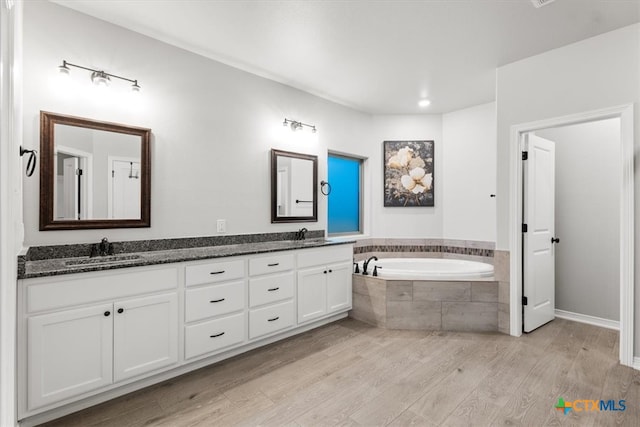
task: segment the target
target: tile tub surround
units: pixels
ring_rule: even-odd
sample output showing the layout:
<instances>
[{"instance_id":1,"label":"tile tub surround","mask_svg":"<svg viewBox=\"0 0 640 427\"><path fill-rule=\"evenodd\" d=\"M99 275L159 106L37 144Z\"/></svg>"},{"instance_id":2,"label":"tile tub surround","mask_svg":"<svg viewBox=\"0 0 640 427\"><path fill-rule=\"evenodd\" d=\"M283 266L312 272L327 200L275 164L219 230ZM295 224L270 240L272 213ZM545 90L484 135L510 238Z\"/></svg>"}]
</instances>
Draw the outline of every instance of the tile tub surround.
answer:
<instances>
[{"instance_id":1,"label":"tile tub surround","mask_svg":"<svg viewBox=\"0 0 640 427\"><path fill-rule=\"evenodd\" d=\"M497 304L497 330L502 333L509 334L510 330L509 251L496 250L494 242L443 239L407 239L385 238L359 239L354 246L354 261L361 261L375 255L380 258L448 258L470 260L494 264L494 279L497 284L498 294L498 300L488 304ZM382 280L370 277L366 284L356 285L359 280L354 274L354 289L353 293L354 309L361 309L355 313L355 317L371 324L386 327L386 313L387 305L381 298L385 295L384 286L374 287L375 282ZM442 315L445 310L448 320L465 306L445 304L440 306L442 319ZM411 308L416 309L420 308L426 309L428 304L415 303ZM471 310L483 307L479 305L465 307ZM367 293L362 292L366 289Z\"/></svg>"},{"instance_id":2,"label":"tile tub surround","mask_svg":"<svg viewBox=\"0 0 640 427\"><path fill-rule=\"evenodd\" d=\"M349 241L338 241L324 240L324 230L315 230L307 232L307 239L302 241L293 241L295 232L193 238L165 239L146 241L114 242L116 255L135 254L138 258L127 261L108 264L66 266L67 261L87 258L93 244L64 245L31 247L24 256L18 256L18 279L49 276L94 271L205 259L263 253L353 243Z\"/></svg>"},{"instance_id":3,"label":"tile tub surround","mask_svg":"<svg viewBox=\"0 0 640 427\"><path fill-rule=\"evenodd\" d=\"M439 239L395 239L391 238L381 239L374 238L358 240L354 247L354 257L357 262L373 255L377 256L402 258L403 257L429 257L466 259L489 263L493 264L493 260L495 249L495 243L491 242Z\"/></svg>"},{"instance_id":4,"label":"tile tub surround","mask_svg":"<svg viewBox=\"0 0 640 427\"><path fill-rule=\"evenodd\" d=\"M432 330L478 332L492 332L499 331L499 283L495 281L425 281L389 280L353 274L353 307L349 315L354 318L376 326L389 329Z\"/></svg>"}]
</instances>

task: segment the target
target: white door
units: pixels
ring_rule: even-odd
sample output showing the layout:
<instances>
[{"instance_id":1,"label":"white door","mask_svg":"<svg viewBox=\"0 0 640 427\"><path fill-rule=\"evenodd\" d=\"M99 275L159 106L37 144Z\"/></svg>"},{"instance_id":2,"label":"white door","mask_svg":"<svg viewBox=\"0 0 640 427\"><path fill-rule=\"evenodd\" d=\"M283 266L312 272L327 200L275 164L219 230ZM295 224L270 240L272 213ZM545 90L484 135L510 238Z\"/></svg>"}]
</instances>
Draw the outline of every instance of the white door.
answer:
<instances>
[{"instance_id":1,"label":"white door","mask_svg":"<svg viewBox=\"0 0 640 427\"><path fill-rule=\"evenodd\" d=\"M352 304L352 288L351 284L352 274L352 262L346 262L348 263L334 264L329 266L329 273L327 276L327 312L330 313L350 308Z\"/></svg>"},{"instance_id":2,"label":"white door","mask_svg":"<svg viewBox=\"0 0 640 427\"><path fill-rule=\"evenodd\" d=\"M141 215L140 163L128 161L114 160L112 163L112 195L111 218L126 219L140 219Z\"/></svg>"},{"instance_id":3,"label":"white door","mask_svg":"<svg viewBox=\"0 0 640 427\"><path fill-rule=\"evenodd\" d=\"M60 213L62 214L62 219L74 220L79 219L79 212L78 199L79 195L78 186L79 182L77 172L79 168L79 159L76 157L63 158L63 205Z\"/></svg>"},{"instance_id":4,"label":"white door","mask_svg":"<svg viewBox=\"0 0 640 427\"><path fill-rule=\"evenodd\" d=\"M524 163L524 222L527 226L527 231L523 233L523 267L524 279L523 294L527 301L524 307L524 332L529 332L554 319L555 315L555 271L554 246L555 231L554 222L555 210L554 206L555 188L555 142L529 134L527 144L528 158Z\"/></svg>"},{"instance_id":5,"label":"white door","mask_svg":"<svg viewBox=\"0 0 640 427\"><path fill-rule=\"evenodd\" d=\"M112 332L113 324L112 303L30 317L28 321L28 359L27 363L28 393L28 409L33 409L90 391L97 389L112 383Z\"/></svg>"},{"instance_id":6,"label":"white door","mask_svg":"<svg viewBox=\"0 0 640 427\"><path fill-rule=\"evenodd\" d=\"M177 295L174 293L115 302L114 307L114 381L119 381L176 363L178 359L178 324Z\"/></svg>"},{"instance_id":7,"label":"white door","mask_svg":"<svg viewBox=\"0 0 640 427\"><path fill-rule=\"evenodd\" d=\"M326 312L327 293L326 288L328 269L325 267L316 267L299 271L297 278L298 318L298 323L302 323L323 316Z\"/></svg>"}]
</instances>

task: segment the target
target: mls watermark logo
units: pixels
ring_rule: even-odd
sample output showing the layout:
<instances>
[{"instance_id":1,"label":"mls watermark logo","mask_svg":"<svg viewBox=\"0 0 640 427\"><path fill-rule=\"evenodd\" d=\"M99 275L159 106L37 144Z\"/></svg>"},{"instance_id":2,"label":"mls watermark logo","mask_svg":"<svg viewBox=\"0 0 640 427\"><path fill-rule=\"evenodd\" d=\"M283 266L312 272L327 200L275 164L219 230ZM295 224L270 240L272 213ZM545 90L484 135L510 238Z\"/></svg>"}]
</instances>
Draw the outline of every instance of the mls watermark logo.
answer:
<instances>
[{"instance_id":1,"label":"mls watermark logo","mask_svg":"<svg viewBox=\"0 0 640 427\"><path fill-rule=\"evenodd\" d=\"M581 399L570 401L566 401L560 396L554 407L558 410L561 411L566 415L573 410L576 412L594 412L617 411L626 411L626 400L599 400Z\"/></svg>"}]
</instances>

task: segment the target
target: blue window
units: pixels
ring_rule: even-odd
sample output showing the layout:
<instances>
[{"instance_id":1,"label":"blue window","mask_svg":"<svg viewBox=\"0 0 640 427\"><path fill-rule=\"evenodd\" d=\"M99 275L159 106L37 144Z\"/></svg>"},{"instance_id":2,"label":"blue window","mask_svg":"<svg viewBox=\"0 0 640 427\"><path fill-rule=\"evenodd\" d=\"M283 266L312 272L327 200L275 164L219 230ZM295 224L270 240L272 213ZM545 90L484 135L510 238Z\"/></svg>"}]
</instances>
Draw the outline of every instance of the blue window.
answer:
<instances>
[{"instance_id":1,"label":"blue window","mask_svg":"<svg viewBox=\"0 0 640 427\"><path fill-rule=\"evenodd\" d=\"M362 233L362 222L361 218L362 208L362 159L329 153L328 158L328 180L331 186L331 191L328 197L328 234L330 235Z\"/></svg>"}]
</instances>

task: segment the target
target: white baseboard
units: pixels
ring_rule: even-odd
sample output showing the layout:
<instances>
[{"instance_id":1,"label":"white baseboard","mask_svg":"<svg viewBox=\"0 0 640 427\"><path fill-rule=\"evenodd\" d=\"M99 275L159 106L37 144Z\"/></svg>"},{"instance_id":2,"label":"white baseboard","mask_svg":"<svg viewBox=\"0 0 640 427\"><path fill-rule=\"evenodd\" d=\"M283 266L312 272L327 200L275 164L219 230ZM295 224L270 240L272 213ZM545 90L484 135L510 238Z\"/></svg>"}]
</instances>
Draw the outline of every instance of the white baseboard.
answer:
<instances>
[{"instance_id":1,"label":"white baseboard","mask_svg":"<svg viewBox=\"0 0 640 427\"><path fill-rule=\"evenodd\" d=\"M556 317L564 319L592 325L615 330L620 330L619 321L616 321L587 315L556 309L555 314Z\"/></svg>"},{"instance_id":2,"label":"white baseboard","mask_svg":"<svg viewBox=\"0 0 640 427\"><path fill-rule=\"evenodd\" d=\"M633 366L632 367L637 370L640 370L640 357L634 357L633 364Z\"/></svg>"}]
</instances>

